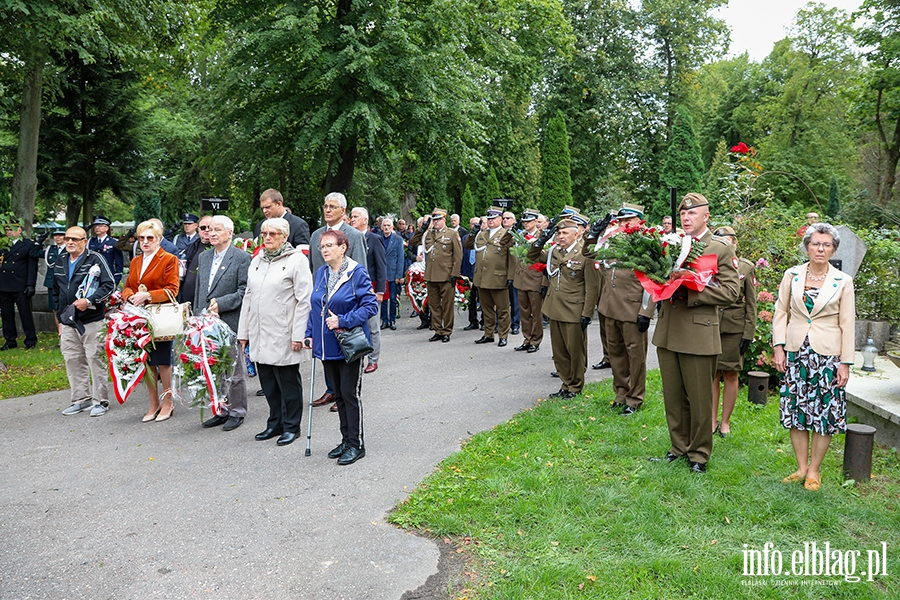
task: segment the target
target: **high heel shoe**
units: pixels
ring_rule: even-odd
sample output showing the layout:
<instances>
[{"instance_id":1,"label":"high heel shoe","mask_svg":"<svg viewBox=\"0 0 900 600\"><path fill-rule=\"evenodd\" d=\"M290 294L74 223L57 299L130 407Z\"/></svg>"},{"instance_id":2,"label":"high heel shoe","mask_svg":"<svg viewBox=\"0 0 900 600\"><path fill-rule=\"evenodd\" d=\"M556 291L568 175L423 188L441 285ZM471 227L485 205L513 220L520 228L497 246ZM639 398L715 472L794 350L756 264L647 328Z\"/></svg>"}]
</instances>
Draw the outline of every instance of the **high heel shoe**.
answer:
<instances>
[{"instance_id":1,"label":"high heel shoe","mask_svg":"<svg viewBox=\"0 0 900 600\"><path fill-rule=\"evenodd\" d=\"M160 407L153 413L148 413L142 417L141 421L145 423L150 422L155 420L159 414L161 409L161 407Z\"/></svg>"},{"instance_id":2,"label":"high heel shoe","mask_svg":"<svg viewBox=\"0 0 900 600\"><path fill-rule=\"evenodd\" d=\"M174 416L174 404L172 404L171 409L168 414L161 414L161 408L155 419L154 418L155 422L162 422L167 420ZM172 397L172 390L167 388L160 397L161 404L167 395Z\"/></svg>"}]
</instances>

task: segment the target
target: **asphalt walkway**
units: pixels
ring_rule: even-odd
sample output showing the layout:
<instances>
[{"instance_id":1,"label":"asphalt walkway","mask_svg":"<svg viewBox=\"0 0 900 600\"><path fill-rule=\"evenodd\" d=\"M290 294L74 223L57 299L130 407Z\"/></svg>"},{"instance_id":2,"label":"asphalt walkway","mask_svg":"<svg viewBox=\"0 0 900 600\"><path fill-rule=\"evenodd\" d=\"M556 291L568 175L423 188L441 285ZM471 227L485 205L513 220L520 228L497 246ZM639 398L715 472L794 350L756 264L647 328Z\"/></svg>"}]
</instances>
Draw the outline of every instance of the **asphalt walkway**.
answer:
<instances>
[{"instance_id":1,"label":"asphalt walkway","mask_svg":"<svg viewBox=\"0 0 900 600\"><path fill-rule=\"evenodd\" d=\"M87 413L66 417L59 412L69 405L68 391L0 401L0 456L0 599L52 598L221 599L277 598L394 600L424 584L438 569L439 550L433 541L404 532L385 522L388 512L465 439L502 422L560 387L551 376L549 335L538 353L513 352L522 336L513 336L506 348L472 343L482 332L463 332L460 318L450 344L426 342L430 332L417 331L407 312L396 331L385 331L378 372L364 376L363 395L367 456L352 466L338 467L325 453L340 441L337 414L320 407L313 411L312 457L304 457L307 414L303 418L303 439L283 448L252 438L265 427L267 409L264 398L251 396L249 416L239 430L201 429L199 411L178 408L170 422L141 424L148 403L143 384L124 406L114 405L104 417L90 418ZM599 362L599 333L595 320L590 329L589 363ZM588 369L588 382L608 377L610 372ZM324 392L321 367L316 376L315 397ZM302 373L308 403L309 365ZM655 351L650 350L648 368L655 368ZM260 385L252 379L251 394Z\"/></svg>"}]
</instances>

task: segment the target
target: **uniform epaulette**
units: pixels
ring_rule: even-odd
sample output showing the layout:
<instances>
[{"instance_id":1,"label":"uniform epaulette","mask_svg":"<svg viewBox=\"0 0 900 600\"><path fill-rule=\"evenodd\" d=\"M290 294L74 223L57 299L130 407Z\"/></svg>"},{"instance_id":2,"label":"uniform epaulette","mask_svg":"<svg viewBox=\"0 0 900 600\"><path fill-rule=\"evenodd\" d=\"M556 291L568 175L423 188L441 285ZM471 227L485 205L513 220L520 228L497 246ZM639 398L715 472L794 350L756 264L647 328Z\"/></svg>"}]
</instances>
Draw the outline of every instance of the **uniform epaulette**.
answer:
<instances>
[{"instance_id":1,"label":"uniform epaulette","mask_svg":"<svg viewBox=\"0 0 900 600\"><path fill-rule=\"evenodd\" d=\"M753 262L743 257L741 257L740 256L739 261L751 266L755 266Z\"/></svg>"}]
</instances>

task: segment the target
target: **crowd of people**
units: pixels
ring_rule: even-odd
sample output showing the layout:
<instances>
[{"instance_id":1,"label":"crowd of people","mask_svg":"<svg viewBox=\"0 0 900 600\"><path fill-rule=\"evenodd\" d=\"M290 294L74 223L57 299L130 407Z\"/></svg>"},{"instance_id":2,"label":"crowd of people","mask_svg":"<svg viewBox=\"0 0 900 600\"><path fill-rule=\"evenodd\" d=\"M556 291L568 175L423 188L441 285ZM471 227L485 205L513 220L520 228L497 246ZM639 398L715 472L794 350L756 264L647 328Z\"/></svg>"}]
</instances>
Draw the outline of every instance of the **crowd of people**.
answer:
<instances>
[{"instance_id":1,"label":"crowd of people","mask_svg":"<svg viewBox=\"0 0 900 600\"><path fill-rule=\"evenodd\" d=\"M134 245L109 238L109 220L99 215L92 223L93 238L80 226L54 232L49 247L22 238L21 226L9 225L5 234L14 242L0 262L0 304L6 349L17 347L13 305L20 311L27 349L37 342L30 310L40 256L47 262L48 303L57 320L73 403L62 414L103 416L109 405L100 332L106 303L123 276L122 248L134 251L122 292L123 301L138 306L174 300L191 303L195 314L207 311L225 321L253 363L238 358L223 409L202 426L236 430L246 417L248 364L257 374L269 407L266 429L255 436L285 446L298 438L303 409L301 365L310 353L323 364L326 391L312 403L339 413L341 441L328 455L346 466L365 456L361 380L379 368L381 331L397 330L401 294L406 294L431 342L450 343L460 297L467 305L465 331L481 330L474 344L504 347L520 333L513 352L537 353L548 330L555 371L562 385L549 397L571 399L583 391L587 369L588 327L597 314L604 359L592 368L611 370L616 398L612 404L625 418L640 410L645 400L646 361L651 322L657 318L652 340L657 349L671 446L660 461L684 460L693 473L705 473L716 436L729 436L743 356L756 334L755 264L737 256L738 239L732 226L710 229L709 203L700 193L686 193L678 207L680 230L667 215L658 231L699 241L715 268L708 283L699 290L683 285L663 301L653 302L635 272L596 255L617 236L646 222L643 207L628 203L595 222L570 205L550 218L529 207L517 215L497 203L463 227L458 216L438 207L412 225L389 214L371 219L365 207L349 209L342 193L327 194L322 205L324 225L311 233L305 220L289 212L279 191L270 189L259 197L264 217L253 232L262 245L253 256L233 245L234 223L226 216L183 215L183 232L167 241L160 220L152 219L136 226ZM781 422L789 431L799 467L784 482L803 482L808 490L820 488L820 467L832 436L845 430L846 403L844 392L853 358L854 293L852 278L828 263L841 241L835 227L814 221L803 230L801 248L810 260L787 270L780 287L773 322L773 350L777 369L785 374L781 388ZM172 341L158 341L148 356L146 383L150 400L143 422L161 422L173 417ZM372 349L365 358L345 359L337 333L360 327Z\"/></svg>"}]
</instances>

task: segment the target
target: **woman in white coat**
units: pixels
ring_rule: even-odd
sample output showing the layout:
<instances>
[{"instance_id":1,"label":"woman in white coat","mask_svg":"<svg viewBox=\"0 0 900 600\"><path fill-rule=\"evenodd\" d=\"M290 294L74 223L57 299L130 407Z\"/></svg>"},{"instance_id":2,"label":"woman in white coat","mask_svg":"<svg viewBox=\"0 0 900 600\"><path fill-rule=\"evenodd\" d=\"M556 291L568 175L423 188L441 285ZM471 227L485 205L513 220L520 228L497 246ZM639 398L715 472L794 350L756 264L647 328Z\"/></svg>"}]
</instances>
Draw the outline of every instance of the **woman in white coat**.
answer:
<instances>
[{"instance_id":1,"label":"woman in white coat","mask_svg":"<svg viewBox=\"0 0 900 600\"><path fill-rule=\"evenodd\" d=\"M308 358L302 350L309 315L312 278L307 257L287 241L290 231L289 223L281 217L265 220L260 226L265 248L250 262L245 295L242 304L238 334L242 349L250 342L250 357L256 364L261 385L269 405L269 414L266 429L254 437L261 441L278 436L277 445L282 446L292 443L299 433L303 405L301 378L298 365Z\"/></svg>"}]
</instances>

